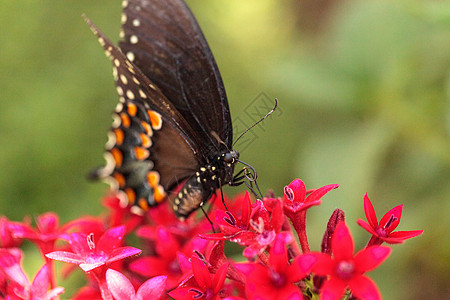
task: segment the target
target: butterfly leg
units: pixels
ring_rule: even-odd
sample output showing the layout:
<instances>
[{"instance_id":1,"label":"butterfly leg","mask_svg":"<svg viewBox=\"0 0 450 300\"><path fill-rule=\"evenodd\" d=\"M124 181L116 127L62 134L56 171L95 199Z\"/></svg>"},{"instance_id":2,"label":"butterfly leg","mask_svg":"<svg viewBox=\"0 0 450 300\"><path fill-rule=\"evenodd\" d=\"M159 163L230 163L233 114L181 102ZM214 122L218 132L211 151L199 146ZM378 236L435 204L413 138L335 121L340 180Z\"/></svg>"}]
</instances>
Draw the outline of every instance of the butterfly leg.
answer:
<instances>
[{"instance_id":1,"label":"butterfly leg","mask_svg":"<svg viewBox=\"0 0 450 300\"><path fill-rule=\"evenodd\" d=\"M200 205L200 209L201 209L204 215L210 224L211 228L214 234L215 233L217 232L215 231L213 222L212 222L207 213L204 209L203 206L204 202L203 201Z\"/></svg>"},{"instance_id":2,"label":"butterfly leg","mask_svg":"<svg viewBox=\"0 0 450 300\"><path fill-rule=\"evenodd\" d=\"M222 202L227 212L228 211L229 211L225 202L225 200L223 194L223 186L221 181L219 177L219 187L221 196Z\"/></svg>"}]
</instances>

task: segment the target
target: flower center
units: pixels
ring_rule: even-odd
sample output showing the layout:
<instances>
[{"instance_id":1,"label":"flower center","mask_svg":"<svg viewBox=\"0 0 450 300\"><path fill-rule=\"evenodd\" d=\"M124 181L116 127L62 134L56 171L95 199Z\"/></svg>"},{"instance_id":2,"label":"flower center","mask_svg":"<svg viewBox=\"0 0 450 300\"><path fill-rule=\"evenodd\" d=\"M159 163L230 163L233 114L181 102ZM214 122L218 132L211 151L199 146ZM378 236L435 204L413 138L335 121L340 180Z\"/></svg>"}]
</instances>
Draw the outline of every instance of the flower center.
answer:
<instances>
[{"instance_id":1,"label":"flower center","mask_svg":"<svg viewBox=\"0 0 450 300\"><path fill-rule=\"evenodd\" d=\"M278 288L280 288L284 286L286 282L286 280L284 276L272 270L270 272L270 278L273 285L274 286Z\"/></svg>"},{"instance_id":2,"label":"flower center","mask_svg":"<svg viewBox=\"0 0 450 300\"><path fill-rule=\"evenodd\" d=\"M274 230L270 230L272 231L263 231L257 238L259 244L262 245L268 245L272 243L272 242L275 238L276 234Z\"/></svg>"},{"instance_id":3,"label":"flower center","mask_svg":"<svg viewBox=\"0 0 450 300\"><path fill-rule=\"evenodd\" d=\"M375 230L375 231L378 235L380 237L387 237L388 235L388 234L385 228L381 227L377 227Z\"/></svg>"},{"instance_id":4,"label":"flower center","mask_svg":"<svg viewBox=\"0 0 450 300\"><path fill-rule=\"evenodd\" d=\"M168 265L168 269L171 274L177 274L175 275L181 274L181 270L179 264L177 260L175 260L171 262Z\"/></svg>"},{"instance_id":5,"label":"flower center","mask_svg":"<svg viewBox=\"0 0 450 300\"><path fill-rule=\"evenodd\" d=\"M353 277L355 269L355 267L353 261L347 261L343 260L345 261L340 261L337 265L335 271L336 275L343 280L347 280Z\"/></svg>"},{"instance_id":6,"label":"flower center","mask_svg":"<svg viewBox=\"0 0 450 300\"><path fill-rule=\"evenodd\" d=\"M397 219L392 213L388 221L384 227L385 228L389 228L396 220L397 222L398 217Z\"/></svg>"}]
</instances>

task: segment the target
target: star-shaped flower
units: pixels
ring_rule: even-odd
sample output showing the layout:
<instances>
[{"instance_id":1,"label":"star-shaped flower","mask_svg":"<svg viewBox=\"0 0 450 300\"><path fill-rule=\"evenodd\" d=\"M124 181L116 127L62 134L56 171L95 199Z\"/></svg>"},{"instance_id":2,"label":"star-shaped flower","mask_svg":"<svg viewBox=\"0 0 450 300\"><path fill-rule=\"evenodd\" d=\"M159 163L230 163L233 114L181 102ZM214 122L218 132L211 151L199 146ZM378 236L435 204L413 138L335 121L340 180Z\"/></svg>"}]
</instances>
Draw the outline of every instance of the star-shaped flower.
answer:
<instances>
[{"instance_id":1,"label":"star-shaped flower","mask_svg":"<svg viewBox=\"0 0 450 300\"><path fill-rule=\"evenodd\" d=\"M192 299L209 299L213 300L222 298L220 296L226 277L228 267L228 263L222 265L215 274L211 274L206 265L197 256L193 255L191 259L193 276L191 280L182 283L182 285L169 293L170 296L177 300Z\"/></svg>"},{"instance_id":2,"label":"star-shaped flower","mask_svg":"<svg viewBox=\"0 0 450 300\"><path fill-rule=\"evenodd\" d=\"M7 280L7 289L2 292L2 296L6 296L6 299L53 299L64 292L64 288L60 287L56 287L50 290L48 290L50 284L49 269L48 264L44 264L40 270L37 273L31 284L23 271L20 262L23 254L17 249L0 249L0 268L5 275Z\"/></svg>"},{"instance_id":3,"label":"star-shaped flower","mask_svg":"<svg viewBox=\"0 0 450 300\"><path fill-rule=\"evenodd\" d=\"M70 234L70 246L73 252L61 251L56 251L46 254L48 258L56 260L79 265L82 270L86 272L89 272L95 269L131 256L137 255L141 253L141 250L133 247L120 247L125 231L125 226L118 226L108 230L99 238L98 242L95 242L93 234L74 233Z\"/></svg>"},{"instance_id":4,"label":"star-shaped flower","mask_svg":"<svg viewBox=\"0 0 450 300\"><path fill-rule=\"evenodd\" d=\"M357 219L357 223L366 230L373 235L367 246L380 245L384 242L390 244L403 243L407 239L417 236L423 233L423 230L401 231L392 232L399 224L401 217L403 205L399 205L393 208L382 217L379 223L378 222L373 205L369 199L367 194L364 195L364 207L365 213L368 223L361 219Z\"/></svg>"},{"instance_id":5,"label":"star-shaped flower","mask_svg":"<svg viewBox=\"0 0 450 300\"><path fill-rule=\"evenodd\" d=\"M288 261L288 255L286 247L286 243L282 236L278 236L275 241L273 246L270 251L269 262L268 266L258 263L249 263L235 264L236 268L246 276L246 291L248 299L271 299L275 300L280 299L303 299L301 290L294 284L308 275L317 260L314 256L299 255L290 264Z\"/></svg>"},{"instance_id":6,"label":"star-shaped flower","mask_svg":"<svg viewBox=\"0 0 450 300\"><path fill-rule=\"evenodd\" d=\"M314 252L307 254L315 257L318 261L314 266L312 271L317 275L328 276L328 280L323 284L320 294L320 299L325 300L340 299L348 287L355 297L363 299L371 299L376 300L381 298L380 294L374 282L364 274L374 269L384 261L389 255L391 251L390 247L380 246L376 246L365 248L354 255L354 242L349 230L345 222L340 222L336 228L332 238L331 247L332 256L324 253Z\"/></svg>"}]
</instances>

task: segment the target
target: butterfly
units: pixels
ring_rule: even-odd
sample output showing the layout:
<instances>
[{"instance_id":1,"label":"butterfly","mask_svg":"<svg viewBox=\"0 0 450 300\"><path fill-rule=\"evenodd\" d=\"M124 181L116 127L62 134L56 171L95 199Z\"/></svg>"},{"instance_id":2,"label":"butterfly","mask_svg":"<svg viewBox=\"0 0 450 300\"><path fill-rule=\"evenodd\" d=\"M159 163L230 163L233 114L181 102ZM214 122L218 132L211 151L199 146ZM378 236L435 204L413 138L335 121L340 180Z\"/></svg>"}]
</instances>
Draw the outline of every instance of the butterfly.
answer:
<instances>
[{"instance_id":1,"label":"butterfly","mask_svg":"<svg viewBox=\"0 0 450 300\"><path fill-rule=\"evenodd\" d=\"M243 170L234 175L235 164L240 161L238 152L232 149L233 131L229 107L222 79L213 55L197 22L186 4L181 0L123 0L121 40L118 48L85 16L88 23L113 64L113 73L120 100L113 115L113 123L106 146L106 166L95 171L93 177L107 179L121 194L133 211L143 211L164 201L178 185L183 184L179 192L173 200L173 210L179 219L184 219L204 204L223 185L240 185L248 177Z\"/></svg>"}]
</instances>

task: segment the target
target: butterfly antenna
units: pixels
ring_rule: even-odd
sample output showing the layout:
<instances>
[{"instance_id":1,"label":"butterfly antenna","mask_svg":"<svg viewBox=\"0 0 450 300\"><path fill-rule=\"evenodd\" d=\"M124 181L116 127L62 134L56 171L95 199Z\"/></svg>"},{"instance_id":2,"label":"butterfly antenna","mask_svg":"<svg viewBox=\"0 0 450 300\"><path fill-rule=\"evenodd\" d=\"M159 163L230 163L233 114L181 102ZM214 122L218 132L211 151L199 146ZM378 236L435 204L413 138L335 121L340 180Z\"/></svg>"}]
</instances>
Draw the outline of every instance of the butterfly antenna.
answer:
<instances>
[{"instance_id":1,"label":"butterfly antenna","mask_svg":"<svg viewBox=\"0 0 450 300\"><path fill-rule=\"evenodd\" d=\"M235 145L240 138L250 130L260 123L273 113L276 109L278 105L278 101L276 97L275 99L275 104L273 108L262 118L247 129L234 141L233 146Z\"/></svg>"}]
</instances>

